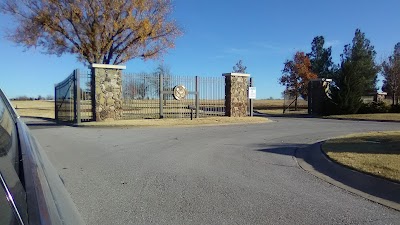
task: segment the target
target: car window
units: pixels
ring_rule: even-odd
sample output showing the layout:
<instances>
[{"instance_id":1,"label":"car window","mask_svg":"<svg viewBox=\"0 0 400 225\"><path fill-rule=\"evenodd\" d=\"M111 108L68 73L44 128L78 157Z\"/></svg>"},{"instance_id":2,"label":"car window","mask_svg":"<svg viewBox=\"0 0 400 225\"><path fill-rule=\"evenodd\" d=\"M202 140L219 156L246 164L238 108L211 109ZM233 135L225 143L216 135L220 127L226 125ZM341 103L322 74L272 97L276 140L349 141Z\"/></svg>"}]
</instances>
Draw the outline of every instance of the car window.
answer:
<instances>
[{"instance_id":1,"label":"car window","mask_svg":"<svg viewBox=\"0 0 400 225\"><path fill-rule=\"evenodd\" d=\"M10 196L8 192L8 188L5 184L0 172L0 224L11 225L23 224L22 220L21 219L17 213L14 202L12 201L12 197Z\"/></svg>"},{"instance_id":2,"label":"car window","mask_svg":"<svg viewBox=\"0 0 400 225\"><path fill-rule=\"evenodd\" d=\"M20 212L25 222L27 217L26 214L27 210L26 203L26 194L23 185L22 181L23 173L22 163L20 159L20 153L18 144L17 129L14 120L5 104L4 99L0 98L0 172L3 178L5 183L8 187L17 207Z\"/></svg>"}]
</instances>

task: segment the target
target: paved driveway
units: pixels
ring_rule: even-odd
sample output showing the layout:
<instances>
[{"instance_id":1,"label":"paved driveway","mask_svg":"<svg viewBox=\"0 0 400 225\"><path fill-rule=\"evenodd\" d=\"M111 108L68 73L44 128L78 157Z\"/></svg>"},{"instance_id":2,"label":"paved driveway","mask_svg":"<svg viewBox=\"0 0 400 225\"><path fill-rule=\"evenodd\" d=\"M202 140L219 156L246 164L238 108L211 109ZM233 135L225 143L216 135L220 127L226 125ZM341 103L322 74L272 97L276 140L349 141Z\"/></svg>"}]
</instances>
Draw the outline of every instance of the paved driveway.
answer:
<instances>
[{"instance_id":1,"label":"paved driveway","mask_svg":"<svg viewBox=\"0 0 400 225\"><path fill-rule=\"evenodd\" d=\"M363 132L373 130L400 130L400 123L364 122L312 119L284 118L273 118L274 122L265 124L249 125L166 128L83 128L45 126L31 126L33 132L47 153L50 159L61 175L68 190L87 224L400 224L400 212L385 207L367 200L324 182L299 168L293 155L296 148L328 138L355 132Z\"/></svg>"}]
</instances>

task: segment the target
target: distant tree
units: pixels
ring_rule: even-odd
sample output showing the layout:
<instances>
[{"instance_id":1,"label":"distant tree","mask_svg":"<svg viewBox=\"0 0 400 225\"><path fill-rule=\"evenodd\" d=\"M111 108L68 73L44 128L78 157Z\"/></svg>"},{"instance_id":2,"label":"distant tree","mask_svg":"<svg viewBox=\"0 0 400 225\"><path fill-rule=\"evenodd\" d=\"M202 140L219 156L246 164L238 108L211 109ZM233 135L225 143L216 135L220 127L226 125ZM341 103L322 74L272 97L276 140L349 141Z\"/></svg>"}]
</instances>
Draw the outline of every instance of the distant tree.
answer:
<instances>
[{"instance_id":1,"label":"distant tree","mask_svg":"<svg viewBox=\"0 0 400 225\"><path fill-rule=\"evenodd\" d=\"M382 74L384 78L383 83L382 90L387 92L392 98L392 105L398 104L398 97L400 94L400 43L396 43L393 54L386 59L382 64Z\"/></svg>"},{"instance_id":2,"label":"distant tree","mask_svg":"<svg viewBox=\"0 0 400 225\"><path fill-rule=\"evenodd\" d=\"M45 98L40 95L38 95L37 100L44 100Z\"/></svg>"},{"instance_id":3,"label":"distant tree","mask_svg":"<svg viewBox=\"0 0 400 225\"><path fill-rule=\"evenodd\" d=\"M335 99L339 108L339 113L346 114L351 114L356 113L361 106L361 95L369 95L376 92L377 73L379 72L380 68L375 63L376 52L370 42L358 28L351 44L345 46L343 54L341 56L341 63L339 72L335 82L337 86L337 91Z\"/></svg>"},{"instance_id":4,"label":"distant tree","mask_svg":"<svg viewBox=\"0 0 400 225\"><path fill-rule=\"evenodd\" d=\"M287 60L284 64L284 68L282 71L282 75L280 79L279 78L279 83L286 86L286 90L291 96L295 97L295 110L297 110L297 100L299 96L304 97L302 98L307 99L308 91L308 84L311 79L317 78L317 75L311 71L311 63L309 59L304 52L297 52L294 56L293 60Z\"/></svg>"},{"instance_id":5,"label":"distant tree","mask_svg":"<svg viewBox=\"0 0 400 225\"><path fill-rule=\"evenodd\" d=\"M79 60L88 64L96 63L111 64L122 64L133 58L151 59L159 56L168 49L174 46L174 42L177 36L181 35L181 31L174 21L169 18L173 7L171 0L126 0L122 1L94 0L1 0L0 5L0 12L13 16L18 25L8 38L13 41L26 47L40 47L48 54L54 54L59 56L65 53L76 54Z\"/></svg>"},{"instance_id":6,"label":"distant tree","mask_svg":"<svg viewBox=\"0 0 400 225\"><path fill-rule=\"evenodd\" d=\"M242 64L243 63L242 60L239 60L233 68L233 72L236 73L246 73L246 71L247 67Z\"/></svg>"},{"instance_id":7,"label":"distant tree","mask_svg":"<svg viewBox=\"0 0 400 225\"><path fill-rule=\"evenodd\" d=\"M325 40L323 36L316 36L313 40L311 44L312 46L311 52L306 55L310 58L311 65L311 69L314 74L315 74L320 78L333 78L333 77L335 73L335 66L332 60L332 56L331 55L332 51L331 47L325 48L324 49L325 41Z\"/></svg>"},{"instance_id":8,"label":"distant tree","mask_svg":"<svg viewBox=\"0 0 400 225\"><path fill-rule=\"evenodd\" d=\"M46 98L46 100L54 100L54 96L50 95L47 95Z\"/></svg>"},{"instance_id":9,"label":"distant tree","mask_svg":"<svg viewBox=\"0 0 400 225\"><path fill-rule=\"evenodd\" d=\"M13 99L18 100L30 100L30 97L29 97L25 95L21 96L19 96Z\"/></svg>"},{"instance_id":10,"label":"distant tree","mask_svg":"<svg viewBox=\"0 0 400 225\"><path fill-rule=\"evenodd\" d=\"M163 76L163 89L165 90L169 89L172 90L171 84L172 76L171 72L170 71L170 67L167 65L163 64L159 64L153 73L155 77L154 81L156 82L153 85L155 86L155 90L158 97L159 89L159 75L162 74Z\"/></svg>"},{"instance_id":11,"label":"distant tree","mask_svg":"<svg viewBox=\"0 0 400 225\"><path fill-rule=\"evenodd\" d=\"M139 99L141 100L146 98L148 93L148 87L145 82L148 74L143 73L133 77L133 79L130 79L125 82L124 93L124 98L129 99Z\"/></svg>"}]
</instances>

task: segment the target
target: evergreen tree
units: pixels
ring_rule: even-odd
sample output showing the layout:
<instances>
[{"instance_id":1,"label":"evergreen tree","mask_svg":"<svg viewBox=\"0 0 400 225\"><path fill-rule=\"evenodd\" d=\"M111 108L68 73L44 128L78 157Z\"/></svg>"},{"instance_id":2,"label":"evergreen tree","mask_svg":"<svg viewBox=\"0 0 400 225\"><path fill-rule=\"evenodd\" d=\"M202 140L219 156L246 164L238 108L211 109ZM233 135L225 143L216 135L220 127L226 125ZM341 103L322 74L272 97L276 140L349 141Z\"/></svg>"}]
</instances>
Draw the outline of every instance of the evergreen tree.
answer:
<instances>
[{"instance_id":1,"label":"evergreen tree","mask_svg":"<svg viewBox=\"0 0 400 225\"><path fill-rule=\"evenodd\" d=\"M341 56L341 61L340 70L338 71L338 75L335 79L335 83L337 87L336 100L338 107L339 113L348 114L356 113L361 106L362 102L360 97L364 95L369 95L376 92L377 73L379 72L379 67L375 63L376 52L370 42L358 28L351 44L345 46L343 54Z\"/></svg>"},{"instance_id":2,"label":"evergreen tree","mask_svg":"<svg viewBox=\"0 0 400 225\"><path fill-rule=\"evenodd\" d=\"M318 75L319 78L333 78L335 69L334 62L333 64L331 55L332 51L331 47L325 48L324 49L325 40L323 36L316 36L313 40L311 44L312 46L311 52L307 54L310 60L311 64L312 72Z\"/></svg>"}]
</instances>

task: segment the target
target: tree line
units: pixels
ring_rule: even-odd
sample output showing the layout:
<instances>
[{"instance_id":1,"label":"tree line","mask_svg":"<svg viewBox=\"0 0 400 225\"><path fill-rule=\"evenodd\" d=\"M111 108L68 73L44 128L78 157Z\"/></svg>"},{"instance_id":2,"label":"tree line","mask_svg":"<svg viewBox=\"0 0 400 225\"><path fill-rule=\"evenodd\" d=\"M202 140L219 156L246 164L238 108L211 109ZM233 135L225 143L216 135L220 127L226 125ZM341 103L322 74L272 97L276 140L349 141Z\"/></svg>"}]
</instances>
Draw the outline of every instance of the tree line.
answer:
<instances>
[{"instance_id":1,"label":"tree line","mask_svg":"<svg viewBox=\"0 0 400 225\"><path fill-rule=\"evenodd\" d=\"M29 97L25 95L21 95L23 96L18 96L14 98L11 98L11 100L21 101L25 101L42 100L54 100L54 96L50 95L48 95L45 97L41 95L39 95L36 97Z\"/></svg>"},{"instance_id":2,"label":"tree line","mask_svg":"<svg viewBox=\"0 0 400 225\"><path fill-rule=\"evenodd\" d=\"M303 52L296 52L292 59L285 61L279 83L285 86L288 94L296 99L301 96L302 98L307 99L309 81L316 78L321 78L332 79L331 86L331 99L326 99L327 109L327 113L332 114L356 114L362 105L362 96L376 94L377 88L378 73L381 73L384 77L382 90L388 93L392 98L392 105L398 104L398 97L400 93L400 42L395 45L393 53L381 63L376 63L376 52L370 41L360 29L357 29L351 43L344 46L343 52L340 56L340 64L335 64L332 59L332 46L325 47L325 40L323 36L318 36L314 38L311 44L311 52L307 53Z\"/></svg>"}]
</instances>

